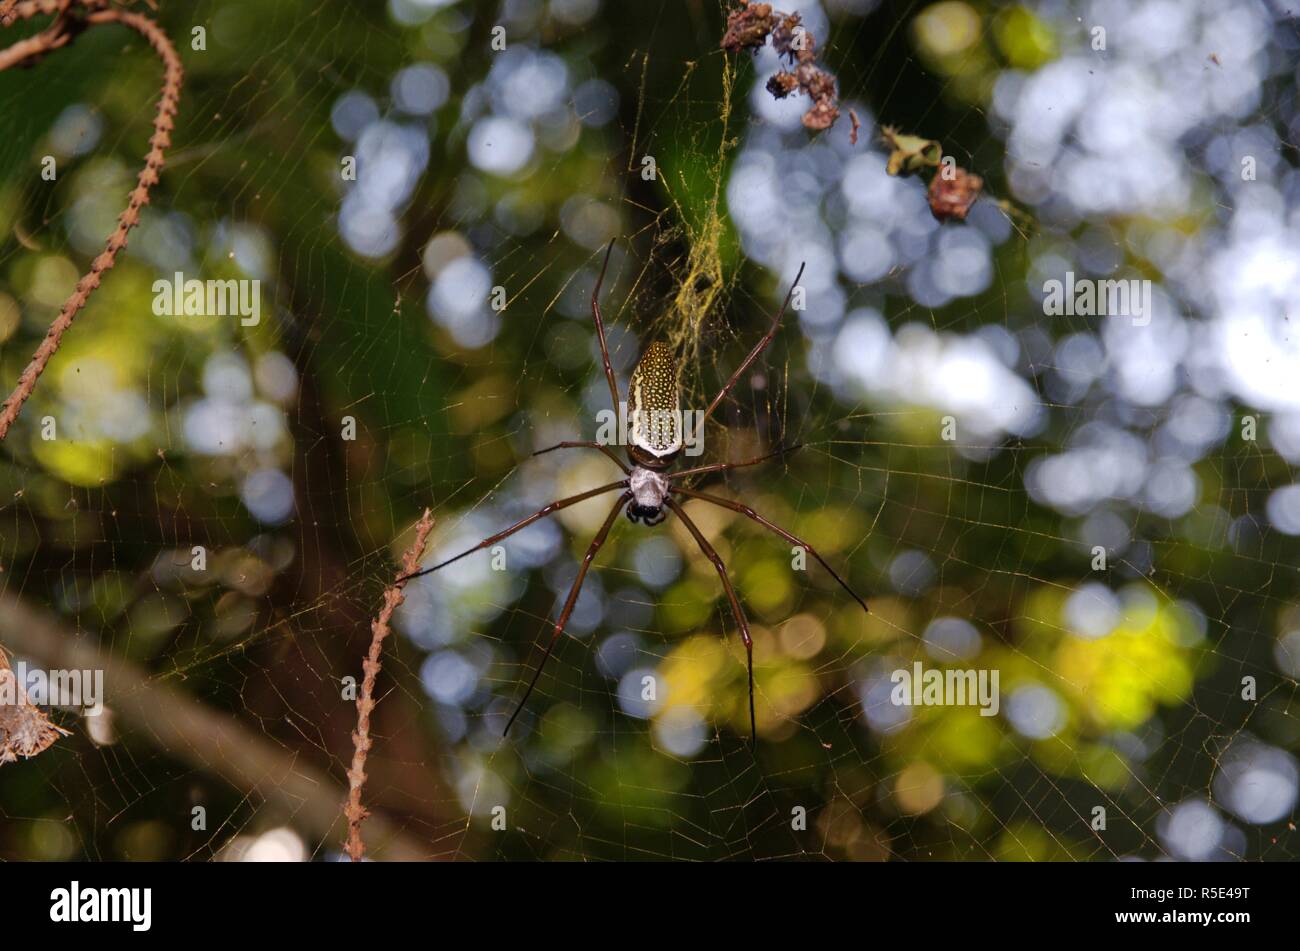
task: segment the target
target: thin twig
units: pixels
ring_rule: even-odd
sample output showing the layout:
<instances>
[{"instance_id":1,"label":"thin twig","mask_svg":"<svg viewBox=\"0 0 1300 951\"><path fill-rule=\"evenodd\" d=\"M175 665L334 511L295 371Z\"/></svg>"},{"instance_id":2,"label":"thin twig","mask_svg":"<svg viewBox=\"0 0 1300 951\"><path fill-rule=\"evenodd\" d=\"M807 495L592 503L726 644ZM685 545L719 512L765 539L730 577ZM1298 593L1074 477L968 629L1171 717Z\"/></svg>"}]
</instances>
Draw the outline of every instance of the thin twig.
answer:
<instances>
[{"instance_id":1,"label":"thin twig","mask_svg":"<svg viewBox=\"0 0 1300 951\"><path fill-rule=\"evenodd\" d=\"M146 161L115 230L61 309L0 412L0 440L4 439L75 317L101 282L102 274L113 267L118 253L126 246L128 231L138 224L141 208L149 202L149 190L158 182L174 124L184 72L174 45L155 21L137 12L104 6L102 0L81 0L86 25L118 22L141 34L163 61L165 73ZM0 52L0 70L64 46L74 34L70 0L24 0L5 12L5 26L15 18L26 19L39 14L53 15L57 18L52 28Z\"/></svg>"},{"instance_id":2,"label":"thin twig","mask_svg":"<svg viewBox=\"0 0 1300 951\"><path fill-rule=\"evenodd\" d=\"M417 570L434 523L431 512L427 507L417 525L415 539L403 556L402 569L396 581L385 590L383 606L371 625L372 638L368 655L363 664L364 676L361 693L357 701L358 716L357 727L353 734L354 752L351 768L348 773L349 793L344 812L348 821L348 836L346 851L354 862L361 860L366 852L361 833L361 824L369 814L361 802L362 789L367 777L364 770L368 753L373 743L370 734L370 716L376 704L374 690L377 677L382 667L381 654L383 641L391 632L390 624L393 613L404 600L403 590L408 577Z\"/></svg>"},{"instance_id":3,"label":"thin twig","mask_svg":"<svg viewBox=\"0 0 1300 951\"><path fill-rule=\"evenodd\" d=\"M224 780L254 807L267 803L316 842L336 841L341 819L337 803L346 795L345 787L304 753L249 728L245 722L194 697L175 683L178 678L155 675L102 647L94 635L73 629L65 619L8 591L0 590L0 630L15 651L48 669L103 671L105 709L113 715L114 730L123 738L149 743L180 763ZM378 811L369 824L371 839L388 859L407 861L427 859L433 850L383 813Z\"/></svg>"},{"instance_id":4,"label":"thin twig","mask_svg":"<svg viewBox=\"0 0 1300 951\"><path fill-rule=\"evenodd\" d=\"M48 28L40 33L19 42L0 52L0 71L20 63L30 66L35 64L43 55L68 43L74 38L75 32L69 28L68 12L77 0L54 0L53 9L46 9L36 3L26 3L19 9L16 0L0 0L0 27L8 27L19 19L26 19L38 14L49 14L54 16L54 20Z\"/></svg>"}]
</instances>

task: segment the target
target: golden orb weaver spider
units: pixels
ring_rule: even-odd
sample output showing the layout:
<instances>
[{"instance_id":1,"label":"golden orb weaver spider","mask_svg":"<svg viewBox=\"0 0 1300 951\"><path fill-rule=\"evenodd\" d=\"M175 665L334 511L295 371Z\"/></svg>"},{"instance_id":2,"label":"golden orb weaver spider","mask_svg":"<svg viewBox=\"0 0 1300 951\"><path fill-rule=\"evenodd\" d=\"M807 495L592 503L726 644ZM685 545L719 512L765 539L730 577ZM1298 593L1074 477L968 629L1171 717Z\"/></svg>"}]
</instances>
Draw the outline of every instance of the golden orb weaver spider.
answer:
<instances>
[{"instance_id":1,"label":"golden orb weaver spider","mask_svg":"<svg viewBox=\"0 0 1300 951\"><path fill-rule=\"evenodd\" d=\"M506 724L502 736L507 734L529 698L572 613L590 565L604 543L620 510L626 509L628 520L656 526L666 518L665 507L678 517L717 572L739 628L747 654L751 744L757 744L754 698L753 644L747 620L721 557L673 496L703 501L742 514L813 556L866 612L867 604L810 545L741 503L676 484L682 478L755 465L791 450L781 449L747 461L712 464L668 472L683 448L684 438L676 358L668 346L657 340L649 345L637 364L629 382L627 463L606 444L593 441L565 441L535 452L534 456L572 447L600 450L622 470L626 478L548 504L537 512L455 556L398 580L403 581L430 574L472 553L496 543L535 522L571 505L612 491L623 490L591 542L552 631L551 638L525 692ZM802 264L768 332L749 353L699 419L695 431L699 434L708 418L774 338L804 269ZM598 297L614 246L611 240L592 295L591 308L615 416L621 408L618 387L608 352Z\"/></svg>"}]
</instances>

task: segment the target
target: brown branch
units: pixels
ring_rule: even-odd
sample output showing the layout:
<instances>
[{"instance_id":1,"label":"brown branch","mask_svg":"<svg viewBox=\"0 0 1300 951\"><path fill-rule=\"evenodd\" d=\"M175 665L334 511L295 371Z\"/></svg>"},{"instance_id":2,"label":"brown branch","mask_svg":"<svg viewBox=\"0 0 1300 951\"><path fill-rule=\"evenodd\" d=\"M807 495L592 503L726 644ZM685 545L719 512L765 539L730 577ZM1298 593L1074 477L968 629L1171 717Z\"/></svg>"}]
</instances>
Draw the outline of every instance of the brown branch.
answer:
<instances>
[{"instance_id":1,"label":"brown branch","mask_svg":"<svg viewBox=\"0 0 1300 951\"><path fill-rule=\"evenodd\" d=\"M134 664L98 647L93 637L70 630L62 618L45 609L34 606L12 593L0 591L0 630L15 651L51 669L104 671L105 704L124 724L176 759L223 779L250 800L273 801L318 842L334 841L340 819L338 803L346 791L329 773L311 764L307 758L254 732L236 717L211 707ZM430 858L431 851L381 814L371 821L372 836L387 858L410 861Z\"/></svg>"},{"instance_id":2,"label":"brown branch","mask_svg":"<svg viewBox=\"0 0 1300 951\"><path fill-rule=\"evenodd\" d=\"M369 814L361 802L362 789L366 779L365 767L367 756L373 742L370 735L370 716L375 706L374 691L376 680L382 666L381 655L383 642L391 632L390 624L393 613L403 602L406 577L416 571L434 524L431 512L427 507L416 527L416 537L404 555L399 579L385 590L383 607L371 625L372 638L367 658L363 662L364 676L361 693L357 701L358 717L356 730L353 734L354 752L351 768L348 773L349 793L344 812L348 821L348 837L346 849L353 862L360 861L366 852L361 833L361 825Z\"/></svg>"},{"instance_id":3,"label":"brown branch","mask_svg":"<svg viewBox=\"0 0 1300 951\"><path fill-rule=\"evenodd\" d=\"M18 9L17 0L0 0L0 27L8 27L19 19L26 19L38 14L48 13L55 16L54 22L43 32L14 44L0 52L0 71L18 64L32 66L46 53L64 46L74 38L75 32L69 28L68 11L76 0L56 0L53 9L44 9L37 4L29 3Z\"/></svg>"},{"instance_id":4,"label":"brown branch","mask_svg":"<svg viewBox=\"0 0 1300 951\"><path fill-rule=\"evenodd\" d=\"M4 439L75 317L101 282L102 274L113 267L118 253L126 246L128 232L138 224L141 208L148 203L150 189L158 182L176 116L183 74L180 58L166 34L152 19L137 12L103 6L106 0L81 0L85 25L118 22L141 34L164 62L164 79L145 164L103 252L97 256L61 309L0 412L0 440ZM15 18L26 19L41 13L57 17L50 29L0 52L0 70L64 46L75 33L75 20L70 16L74 5L70 0L25 0L4 11L6 25Z\"/></svg>"}]
</instances>

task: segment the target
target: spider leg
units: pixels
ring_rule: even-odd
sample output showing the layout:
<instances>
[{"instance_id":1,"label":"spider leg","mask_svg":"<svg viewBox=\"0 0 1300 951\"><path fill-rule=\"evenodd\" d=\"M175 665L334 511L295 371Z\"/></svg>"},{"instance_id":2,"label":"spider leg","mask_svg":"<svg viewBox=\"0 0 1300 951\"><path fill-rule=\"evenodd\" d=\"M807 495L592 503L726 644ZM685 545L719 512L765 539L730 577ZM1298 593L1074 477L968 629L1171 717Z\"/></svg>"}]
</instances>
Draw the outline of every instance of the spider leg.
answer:
<instances>
[{"instance_id":1,"label":"spider leg","mask_svg":"<svg viewBox=\"0 0 1300 951\"><path fill-rule=\"evenodd\" d=\"M600 273L592 294L591 306L601 352L604 370L610 391L613 411L618 414L620 401L618 389L616 380L608 352L602 316L599 305L598 297L606 272L614 244L612 239L605 255Z\"/></svg>"},{"instance_id":2,"label":"spider leg","mask_svg":"<svg viewBox=\"0 0 1300 951\"><path fill-rule=\"evenodd\" d=\"M801 448L803 444L796 444L791 446L779 448L767 454L749 460L706 465L668 473L666 478L673 480L689 476L723 471L755 465L784 454L793 452Z\"/></svg>"},{"instance_id":3,"label":"spider leg","mask_svg":"<svg viewBox=\"0 0 1300 951\"><path fill-rule=\"evenodd\" d=\"M705 411L698 425L697 430L702 428L710 415L722 401L744 373L773 340L779 328L780 322L804 270L805 264L801 264L799 270L769 330L745 359Z\"/></svg>"},{"instance_id":4,"label":"spider leg","mask_svg":"<svg viewBox=\"0 0 1300 951\"><path fill-rule=\"evenodd\" d=\"M526 527L536 521L579 502L616 489L626 487L626 480L605 485L564 499L552 502L535 513L523 519L506 529L485 539L478 544L436 565L398 578L399 583L434 572L472 553L495 543Z\"/></svg>"},{"instance_id":5,"label":"spider leg","mask_svg":"<svg viewBox=\"0 0 1300 951\"><path fill-rule=\"evenodd\" d=\"M599 450L612 460L626 474L630 474L630 469L609 446L592 441L563 441L555 445L536 451L531 455L538 456L560 449L577 448L590 448Z\"/></svg>"},{"instance_id":6,"label":"spider leg","mask_svg":"<svg viewBox=\"0 0 1300 951\"><path fill-rule=\"evenodd\" d=\"M742 514L770 530L791 543L802 548L814 557L831 575L859 604L865 612L870 613L866 603L847 583L810 545L774 523L759 515L750 507L741 503L695 490L675 486L672 491L688 497L698 499Z\"/></svg>"},{"instance_id":7,"label":"spider leg","mask_svg":"<svg viewBox=\"0 0 1300 951\"><path fill-rule=\"evenodd\" d=\"M563 632L574 608L589 568L597 553L603 545L620 510L631 498L631 492L624 492L616 502L588 548L561 612L555 624L551 637L544 654L535 671L524 694L506 724L503 735L507 735L510 729L529 698L538 681L544 665L551 655L560 636Z\"/></svg>"},{"instance_id":8,"label":"spider leg","mask_svg":"<svg viewBox=\"0 0 1300 951\"><path fill-rule=\"evenodd\" d=\"M714 566L717 571L739 627L741 635L747 654L749 709L751 724L751 744L756 746L756 723L754 699L753 644L747 620L733 586L727 574L724 562L694 523L689 519L681 505L669 496L664 502L678 517L691 533L701 550Z\"/></svg>"}]
</instances>

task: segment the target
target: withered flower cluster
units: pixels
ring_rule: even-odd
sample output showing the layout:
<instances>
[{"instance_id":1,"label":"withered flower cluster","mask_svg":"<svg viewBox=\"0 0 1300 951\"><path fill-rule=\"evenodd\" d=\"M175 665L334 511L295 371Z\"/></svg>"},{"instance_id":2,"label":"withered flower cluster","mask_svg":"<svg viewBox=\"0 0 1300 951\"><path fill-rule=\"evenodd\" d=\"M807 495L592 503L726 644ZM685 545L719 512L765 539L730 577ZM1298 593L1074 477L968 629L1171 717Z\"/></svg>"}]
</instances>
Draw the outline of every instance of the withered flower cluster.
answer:
<instances>
[{"instance_id":1,"label":"withered flower cluster","mask_svg":"<svg viewBox=\"0 0 1300 951\"><path fill-rule=\"evenodd\" d=\"M802 26L799 14L788 14L774 9L770 3L742 0L743 5L729 13L726 30L720 45L722 49L732 53L762 48L770 35L774 49L787 59L792 69L782 69L769 79L766 88L776 99L782 99L797 91L804 91L812 100L812 104L802 118L803 125L814 132L830 128L839 116L836 82L833 76L817 65L816 39ZM856 121L851 140L856 143Z\"/></svg>"}]
</instances>

